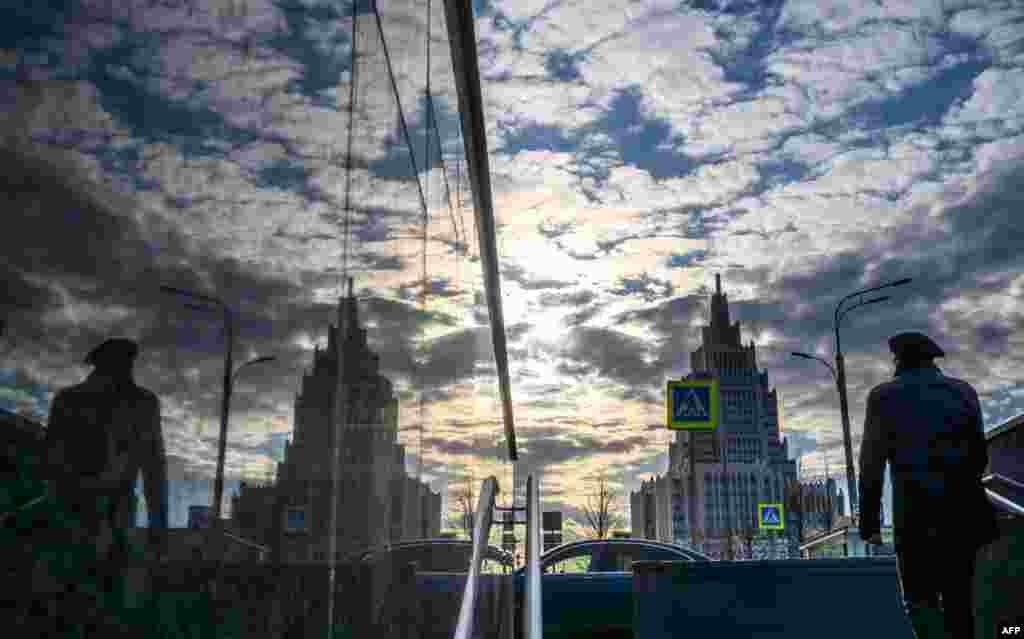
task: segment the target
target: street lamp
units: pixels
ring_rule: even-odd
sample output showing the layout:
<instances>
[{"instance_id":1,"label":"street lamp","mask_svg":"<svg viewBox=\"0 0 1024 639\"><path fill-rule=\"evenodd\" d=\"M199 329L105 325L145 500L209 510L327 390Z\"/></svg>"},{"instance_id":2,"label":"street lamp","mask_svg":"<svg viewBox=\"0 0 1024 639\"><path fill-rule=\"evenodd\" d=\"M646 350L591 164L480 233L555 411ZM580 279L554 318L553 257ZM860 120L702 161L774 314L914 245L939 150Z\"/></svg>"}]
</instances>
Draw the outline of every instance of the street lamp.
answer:
<instances>
[{"instance_id":1,"label":"street lamp","mask_svg":"<svg viewBox=\"0 0 1024 639\"><path fill-rule=\"evenodd\" d=\"M225 338L226 346L223 382L220 432L218 450L218 457L214 491L214 521L219 524L222 510L223 477L226 448L226 439L232 382L234 329L233 320L228 306L221 299L167 286L160 286L161 290L168 293L182 295L203 301L218 306L223 312L226 334ZM210 311L208 307L191 304L185 305L196 310Z\"/></svg>"},{"instance_id":2,"label":"street lamp","mask_svg":"<svg viewBox=\"0 0 1024 639\"><path fill-rule=\"evenodd\" d=\"M235 370L231 377L231 382L227 389L227 396L225 412L228 416L223 419L226 425L229 421L230 405L231 397L233 390L235 377L245 368L251 365L276 360L277 358L273 356L263 356L251 359L240 366ZM219 443L218 473L219 483L215 485L216 491L215 498L219 506L222 499L224 467L225 462L226 440L227 429L226 426L222 429L222 437ZM220 515L220 510L218 507L217 513L218 519Z\"/></svg>"},{"instance_id":3,"label":"street lamp","mask_svg":"<svg viewBox=\"0 0 1024 639\"><path fill-rule=\"evenodd\" d=\"M828 361L823 358L811 355L801 352L792 352L791 355L797 357L808 359L812 359L820 362L824 364L830 371L833 376L834 380L838 383L838 379L836 375L836 371Z\"/></svg>"},{"instance_id":4,"label":"street lamp","mask_svg":"<svg viewBox=\"0 0 1024 639\"><path fill-rule=\"evenodd\" d=\"M833 377L838 389L838 378L835 370L829 362L823 358L801 352L792 352L791 355L796 357L815 360L820 362L828 368ZM831 530L831 507L830 505L828 525L828 529Z\"/></svg>"},{"instance_id":5,"label":"street lamp","mask_svg":"<svg viewBox=\"0 0 1024 639\"><path fill-rule=\"evenodd\" d=\"M890 287L900 286L910 282L912 278L905 278L855 292L843 297L837 305L834 313L835 355L837 373L836 377L840 395L840 403L847 471L848 490L851 507L851 516L856 526L858 521L857 495L850 429L844 361L841 349L840 334L839 330L842 318L847 312L859 307L888 300L888 295L859 302L844 310L842 306L848 300L866 293Z\"/></svg>"}]
</instances>

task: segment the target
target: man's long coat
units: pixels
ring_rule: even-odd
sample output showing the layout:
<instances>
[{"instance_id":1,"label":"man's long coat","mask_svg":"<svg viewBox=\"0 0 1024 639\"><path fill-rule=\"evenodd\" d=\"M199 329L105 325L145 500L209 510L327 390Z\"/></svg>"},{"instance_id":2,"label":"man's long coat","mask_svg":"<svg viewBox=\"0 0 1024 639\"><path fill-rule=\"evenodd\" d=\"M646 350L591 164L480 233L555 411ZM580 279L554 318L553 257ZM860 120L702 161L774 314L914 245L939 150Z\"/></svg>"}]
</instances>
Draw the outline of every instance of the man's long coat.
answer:
<instances>
[{"instance_id":1,"label":"man's long coat","mask_svg":"<svg viewBox=\"0 0 1024 639\"><path fill-rule=\"evenodd\" d=\"M880 509L884 467L889 462L893 494L893 527L897 545L909 543L924 536L938 536L952 543L962 542L965 547L977 547L991 541L997 533L995 514L986 497L980 480L988 461L980 403L975 389L964 381L945 376L934 365L897 371L897 379L875 386L868 397L860 461L861 532L866 537L880 529Z\"/></svg>"},{"instance_id":2,"label":"man's long coat","mask_svg":"<svg viewBox=\"0 0 1024 639\"><path fill-rule=\"evenodd\" d=\"M160 402L156 395L128 380L116 381L94 371L83 383L59 391L52 402L46 437L46 447L56 492L62 499L87 511L91 500L99 493L113 498L116 508L109 522L121 527L133 527L131 501L135 480L141 470L151 528L166 528L167 497L165 452L161 426ZM107 447L109 464L101 475L92 477L78 476L67 460L72 458L70 447L82 437L104 438Z\"/></svg>"}]
</instances>

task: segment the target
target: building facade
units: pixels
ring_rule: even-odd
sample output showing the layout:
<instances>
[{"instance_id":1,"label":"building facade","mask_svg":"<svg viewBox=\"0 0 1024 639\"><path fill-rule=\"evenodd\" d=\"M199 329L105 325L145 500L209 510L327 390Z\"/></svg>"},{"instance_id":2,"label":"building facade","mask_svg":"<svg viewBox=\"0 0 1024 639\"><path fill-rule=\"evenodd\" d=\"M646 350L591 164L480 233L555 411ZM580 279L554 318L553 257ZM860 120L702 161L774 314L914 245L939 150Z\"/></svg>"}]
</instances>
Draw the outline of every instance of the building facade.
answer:
<instances>
[{"instance_id":1,"label":"building facade","mask_svg":"<svg viewBox=\"0 0 1024 639\"><path fill-rule=\"evenodd\" d=\"M669 450L669 469L667 474L644 484L631 500L634 511L634 535L647 536L651 529L646 520L652 520L656 538L692 547L714 557L741 556L745 537L779 537L778 532L766 536L756 529L757 503L784 503L786 482L796 481L796 461L789 459L788 443L781 437L779 399L775 389L770 388L767 371L759 371L755 344L742 344L739 323L731 321L727 297L721 290L721 279L716 274L716 288L711 300L710 324L702 328L702 344L691 355L692 378L710 375L720 380L720 423L717 431L707 433L677 432ZM786 513L785 546L790 556L798 556L797 540L792 531L792 513ZM655 513L643 506L653 502ZM656 512L659 506L666 508L664 513ZM654 500L647 499L645 493L653 494Z\"/></svg>"},{"instance_id":2,"label":"building facade","mask_svg":"<svg viewBox=\"0 0 1024 639\"><path fill-rule=\"evenodd\" d=\"M277 480L274 487L244 490L236 503L239 521L251 516L260 526L269 520L281 559L287 562L323 561L330 557L332 535L336 537L334 551L339 560L361 550L402 540L432 537L440 533L441 499L429 486L406 475L404 449L398 442L398 402L390 381L379 373L379 358L367 345L366 330L360 326L358 311L350 280L348 297L339 300L338 325L329 327L327 350L315 349L312 371L304 376L295 403L293 439L286 445L283 461L278 464ZM286 507L304 507L309 530L302 534L285 534L280 523ZM337 491L332 488L331 458L336 430L338 439ZM270 517L246 515L256 509L266 509L266 490L273 493L274 512ZM337 525L332 531L331 494L337 498ZM335 406L335 393L344 399Z\"/></svg>"}]
</instances>

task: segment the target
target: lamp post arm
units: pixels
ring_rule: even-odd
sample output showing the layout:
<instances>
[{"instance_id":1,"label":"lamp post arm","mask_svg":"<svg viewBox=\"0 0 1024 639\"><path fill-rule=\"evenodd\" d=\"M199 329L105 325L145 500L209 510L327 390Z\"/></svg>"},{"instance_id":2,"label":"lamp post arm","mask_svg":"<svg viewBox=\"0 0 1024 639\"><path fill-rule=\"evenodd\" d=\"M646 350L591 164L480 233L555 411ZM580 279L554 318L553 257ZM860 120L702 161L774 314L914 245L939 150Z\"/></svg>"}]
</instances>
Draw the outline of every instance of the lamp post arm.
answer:
<instances>
[{"instance_id":1,"label":"lamp post arm","mask_svg":"<svg viewBox=\"0 0 1024 639\"><path fill-rule=\"evenodd\" d=\"M269 361L275 360L277 357L270 356L261 357L255 358L244 363L235 370L232 377L232 383L233 383L242 370L252 365Z\"/></svg>"},{"instance_id":2,"label":"lamp post arm","mask_svg":"<svg viewBox=\"0 0 1024 639\"><path fill-rule=\"evenodd\" d=\"M831 374L833 375L834 381L838 382L838 377L835 369L828 361L823 358L815 358L822 363L829 369Z\"/></svg>"},{"instance_id":3,"label":"lamp post arm","mask_svg":"<svg viewBox=\"0 0 1024 639\"><path fill-rule=\"evenodd\" d=\"M904 280L898 280L900 281L886 283L881 285L856 291L843 297L837 305L836 309L836 313L838 316L839 309L847 300L864 294L885 288L902 284L907 282Z\"/></svg>"},{"instance_id":4,"label":"lamp post arm","mask_svg":"<svg viewBox=\"0 0 1024 639\"><path fill-rule=\"evenodd\" d=\"M167 292L178 294L206 301L217 305L223 308L227 308L224 302L218 298L175 287L165 286L160 286L161 289Z\"/></svg>"}]
</instances>

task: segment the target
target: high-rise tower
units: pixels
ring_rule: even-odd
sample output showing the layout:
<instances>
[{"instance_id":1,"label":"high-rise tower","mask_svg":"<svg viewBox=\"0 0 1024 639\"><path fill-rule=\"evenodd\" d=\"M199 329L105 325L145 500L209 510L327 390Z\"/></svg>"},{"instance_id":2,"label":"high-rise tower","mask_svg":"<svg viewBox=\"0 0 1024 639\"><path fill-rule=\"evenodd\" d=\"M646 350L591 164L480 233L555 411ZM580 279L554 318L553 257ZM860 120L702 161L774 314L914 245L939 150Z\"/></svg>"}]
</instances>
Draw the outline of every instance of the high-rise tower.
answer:
<instances>
[{"instance_id":1,"label":"high-rise tower","mask_svg":"<svg viewBox=\"0 0 1024 639\"><path fill-rule=\"evenodd\" d=\"M725 541L730 531L737 536L753 527L757 504L782 500L785 481L796 478L796 461L788 459L788 447L780 435L777 392L769 386L767 372L758 370L756 345L742 343L739 323L731 320L728 298L722 289L721 276L715 275L715 288L710 301L709 325L702 327L702 344L690 354L693 373L709 373L718 378L720 391L720 425L717 433L678 432L670 448L670 475L656 480L655 492L661 489L659 482L672 482L666 489L671 495L671 513L656 513L655 517L672 525L655 525L656 530L671 530L670 542L687 543L700 538L702 547L713 554L722 554L728 545Z\"/></svg>"}]
</instances>

